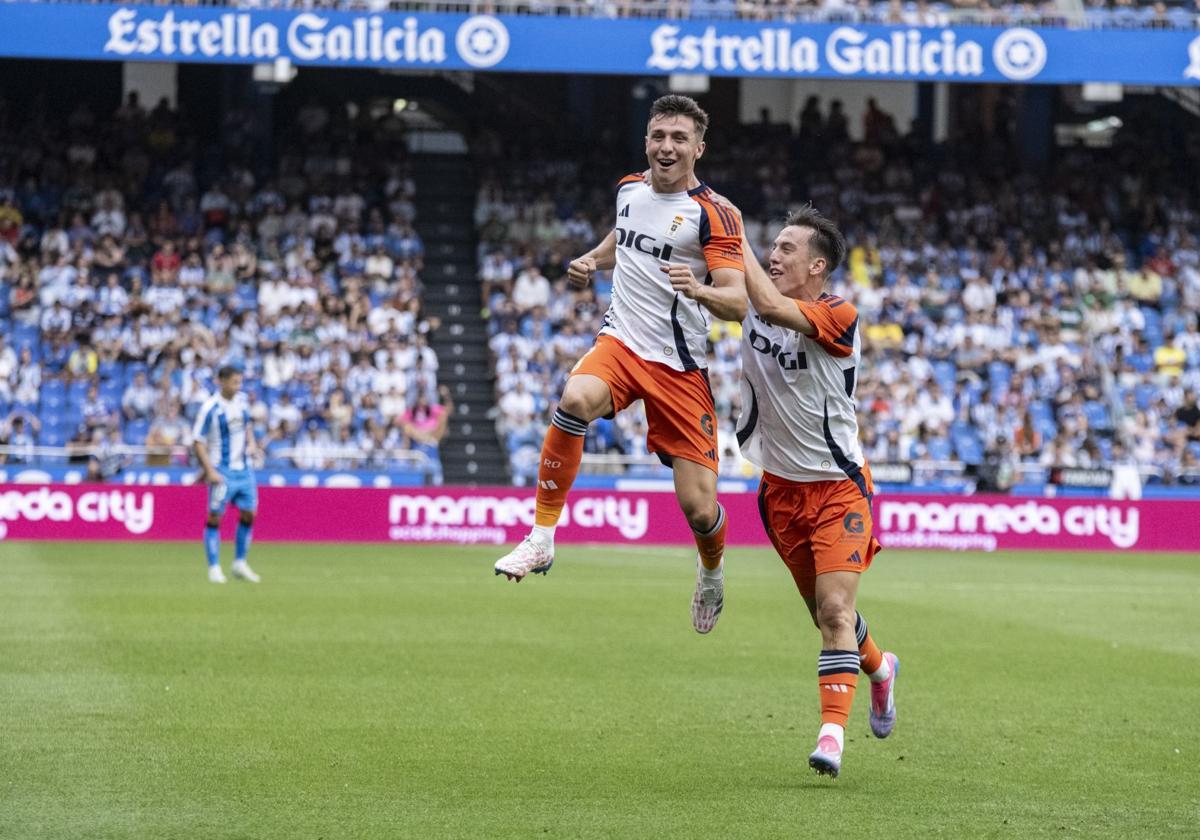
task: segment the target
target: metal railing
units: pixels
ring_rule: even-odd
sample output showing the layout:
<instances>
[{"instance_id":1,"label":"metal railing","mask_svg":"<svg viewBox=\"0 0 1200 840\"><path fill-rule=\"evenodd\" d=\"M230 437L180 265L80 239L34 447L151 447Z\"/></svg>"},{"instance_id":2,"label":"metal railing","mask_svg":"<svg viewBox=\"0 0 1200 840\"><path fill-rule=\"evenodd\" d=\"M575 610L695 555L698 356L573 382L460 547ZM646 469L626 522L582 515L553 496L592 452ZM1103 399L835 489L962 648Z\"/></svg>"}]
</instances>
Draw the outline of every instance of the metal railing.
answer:
<instances>
[{"instance_id":1,"label":"metal railing","mask_svg":"<svg viewBox=\"0 0 1200 840\"><path fill-rule=\"evenodd\" d=\"M75 459L79 463L94 458L98 460L114 459L123 465L146 465L146 459L151 456L165 458L167 463L158 466L185 466L198 467L192 459L190 447L182 445L163 446L90 444L71 446L22 446L0 445L0 464L29 466L46 465L59 465ZM350 462L367 465L365 469L382 469L387 466L424 470L430 466L430 459L424 452L402 449L392 449L367 452L355 447L283 447L271 454L271 461L281 460L290 461L300 469L324 469L318 466L306 467L300 465L316 459L324 463L339 463ZM379 464L379 454L383 454L386 464ZM261 469L264 465L261 459L254 467Z\"/></svg>"}]
</instances>

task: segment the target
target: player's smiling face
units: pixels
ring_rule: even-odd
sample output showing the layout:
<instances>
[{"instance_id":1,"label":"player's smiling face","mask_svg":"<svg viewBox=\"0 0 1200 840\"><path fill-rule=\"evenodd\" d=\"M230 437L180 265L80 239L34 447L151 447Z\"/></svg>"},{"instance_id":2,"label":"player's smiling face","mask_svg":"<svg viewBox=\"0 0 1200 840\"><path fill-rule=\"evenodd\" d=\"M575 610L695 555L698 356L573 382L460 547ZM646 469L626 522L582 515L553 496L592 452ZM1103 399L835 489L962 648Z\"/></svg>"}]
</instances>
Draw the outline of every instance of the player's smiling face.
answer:
<instances>
[{"instance_id":1,"label":"player's smiling face","mask_svg":"<svg viewBox=\"0 0 1200 840\"><path fill-rule=\"evenodd\" d=\"M704 153L705 143L699 139L694 120L689 116L677 114L656 116L650 121L646 138L646 153L655 186L659 188L669 186L687 189L694 174L695 163ZM684 185L679 187L681 181Z\"/></svg>"},{"instance_id":2,"label":"player's smiling face","mask_svg":"<svg viewBox=\"0 0 1200 840\"><path fill-rule=\"evenodd\" d=\"M781 294L796 299L815 299L824 284L825 259L810 250L809 241L814 231L809 227L787 226L778 235L769 256L768 272L774 284Z\"/></svg>"}]
</instances>

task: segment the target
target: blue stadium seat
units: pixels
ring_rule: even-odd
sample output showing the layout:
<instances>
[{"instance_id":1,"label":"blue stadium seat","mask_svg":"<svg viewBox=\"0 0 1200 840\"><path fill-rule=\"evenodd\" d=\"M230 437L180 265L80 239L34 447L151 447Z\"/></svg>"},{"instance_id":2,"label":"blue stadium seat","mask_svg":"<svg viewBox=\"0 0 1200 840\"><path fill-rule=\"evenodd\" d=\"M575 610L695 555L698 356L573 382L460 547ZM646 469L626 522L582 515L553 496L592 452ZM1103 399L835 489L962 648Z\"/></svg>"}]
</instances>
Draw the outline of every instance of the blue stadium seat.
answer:
<instances>
[{"instance_id":1,"label":"blue stadium seat","mask_svg":"<svg viewBox=\"0 0 1200 840\"><path fill-rule=\"evenodd\" d=\"M1029 412L1032 418L1035 422L1047 420L1053 421L1054 417L1053 412L1049 405L1044 400L1035 400L1029 404Z\"/></svg>"},{"instance_id":2,"label":"blue stadium seat","mask_svg":"<svg viewBox=\"0 0 1200 840\"><path fill-rule=\"evenodd\" d=\"M35 325L30 325L18 322L14 327L13 332L13 342L22 344L37 343L40 339L40 328Z\"/></svg>"},{"instance_id":3,"label":"blue stadium seat","mask_svg":"<svg viewBox=\"0 0 1200 840\"><path fill-rule=\"evenodd\" d=\"M999 384L1006 388L1011 381L1012 375L1012 370L1010 365L1002 361L991 361L987 367L989 382L994 388Z\"/></svg>"},{"instance_id":4,"label":"blue stadium seat","mask_svg":"<svg viewBox=\"0 0 1200 840\"><path fill-rule=\"evenodd\" d=\"M1158 394L1159 390L1157 386L1147 383L1136 385L1134 391L1136 405L1140 410L1144 410L1148 408Z\"/></svg>"},{"instance_id":5,"label":"blue stadium seat","mask_svg":"<svg viewBox=\"0 0 1200 840\"><path fill-rule=\"evenodd\" d=\"M149 430L149 422L144 420L135 420L126 424L123 437L125 442L130 445L139 445L144 443Z\"/></svg>"},{"instance_id":6,"label":"blue stadium seat","mask_svg":"<svg viewBox=\"0 0 1200 840\"><path fill-rule=\"evenodd\" d=\"M931 460L940 461L947 461L952 459L952 449L950 439L939 437L935 437L928 440L928 456Z\"/></svg>"},{"instance_id":7,"label":"blue stadium seat","mask_svg":"<svg viewBox=\"0 0 1200 840\"><path fill-rule=\"evenodd\" d=\"M959 459L968 465L976 466L982 463L983 457L983 446L973 431L953 436L954 449Z\"/></svg>"},{"instance_id":8,"label":"blue stadium seat","mask_svg":"<svg viewBox=\"0 0 1200 840\"><path fill-rule=\"evenodd\" d=\"M81 405L86 399L89 386L89 382L76 380L70 383L68 390L68 399L72 404Z\"/></svg>"},{"instance_id":9,"label":"blue stadium seat","mask_svg":"<svg viewBox=\"0 0 1200 840\"><path fill-rule=\"evenodd\" d=\"M948 394L954 394L957 378L957 367L953 362L949 361L941 360L932 363L933 370L935 379L944 392Z\"/></svg>"},{"instance_id":10,"label":"blue stadium seat","mask_svg":"<svg viewBox=\"0 0 1200 840\"><path fill-rule=\"evenodd\" d=\"M100 362L97 369L97 373L101 380L108 380L123 378L123 369L120 363L112 360L106 360Z\"/></svg>"},{"instance_id":11,"label":"blue stadium seat","mask_svg":"<svg viewBox=\"0 0 1200 840\"><path fill-rule=\"evenodd\" d=\"M1104 404L1093 400L1085 403L1083 407L1085 416L1088 422L1089 428L1099 431L1106 431L1111 429L1111 425L1107 409Z\"/></svg>"},{"instance_id":12,"label":"blue stadium seat","mask_svg":"<svg viewBox=\"0 0 1200 840\"><path fill-rule=\"evenodd\" d=\"M38 436L38 441L39 445L51 447L60 447L66 444L70 439L71 435L59 427L48 426L44 426Z\"/></svg>"},{"instance_id":13,"label":"blue stadium seat","mask_svg":"<svg viewBox=\"0 0 1200 840\"><path fill-rule=\"evenodd\" d=\"M119 406L124 392L124 385L118 380L106 380L101 382L98 393L114 407Z\"/></svg>"}]
</instances>

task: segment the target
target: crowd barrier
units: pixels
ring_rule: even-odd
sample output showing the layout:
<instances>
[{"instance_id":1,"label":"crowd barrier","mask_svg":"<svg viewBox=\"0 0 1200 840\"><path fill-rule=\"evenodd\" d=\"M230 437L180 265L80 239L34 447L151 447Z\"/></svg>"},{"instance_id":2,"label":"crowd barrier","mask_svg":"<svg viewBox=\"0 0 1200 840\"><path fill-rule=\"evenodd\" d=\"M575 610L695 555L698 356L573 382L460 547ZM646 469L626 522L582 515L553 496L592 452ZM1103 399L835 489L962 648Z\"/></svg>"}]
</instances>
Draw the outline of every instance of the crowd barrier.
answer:
<instances>
[{"instance_id":1,"label":"crowd barrier","mask_svg":"<svg viewBox=\"0 0 1200 840\"><path fill-rule=\"evenodd\" d=\"M875 533L885 547L958 550L1118 550L1200 552L1200 501L1118 501L1069 499L894 495L875 499ZM260 490L260 513L254 533L259 542L319 542L426 543L503 545L523 538L535 518L533 490L505 488L334 489L263 486ZM150 541L198 540L206 517L205 489L199 486L35 485L0 484L0 540ZM693 538L670 492L582 491L571 494L555 539L563 543L643 542L647 544L690 545ZM722 494L730 519L730 545L767 546L754 493ZM230 536L236 519L230 513L223 524Z\"/></svg>"}]
</instances>

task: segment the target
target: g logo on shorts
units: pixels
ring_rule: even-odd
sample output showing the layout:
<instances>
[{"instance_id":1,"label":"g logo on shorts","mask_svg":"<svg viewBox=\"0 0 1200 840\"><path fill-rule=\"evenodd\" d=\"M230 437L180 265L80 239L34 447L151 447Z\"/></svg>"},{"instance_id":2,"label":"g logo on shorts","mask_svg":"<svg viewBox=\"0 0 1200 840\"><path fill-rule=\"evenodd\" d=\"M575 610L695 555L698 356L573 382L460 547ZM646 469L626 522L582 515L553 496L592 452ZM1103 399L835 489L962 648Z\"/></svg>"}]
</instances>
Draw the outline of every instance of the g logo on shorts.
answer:
<instances>
[{"instance_id":1,"label":"g logo on shorts","mask_svg":"<svg viewBox=\"0 0 1200 840\"><path fill-rule=\"evenodd\" d=\"M855 512L851 512L846 515L843 520L844 529L847 533L854 534L863 534L865 527L862 514Z\"/></svg>"}]
</instances>

